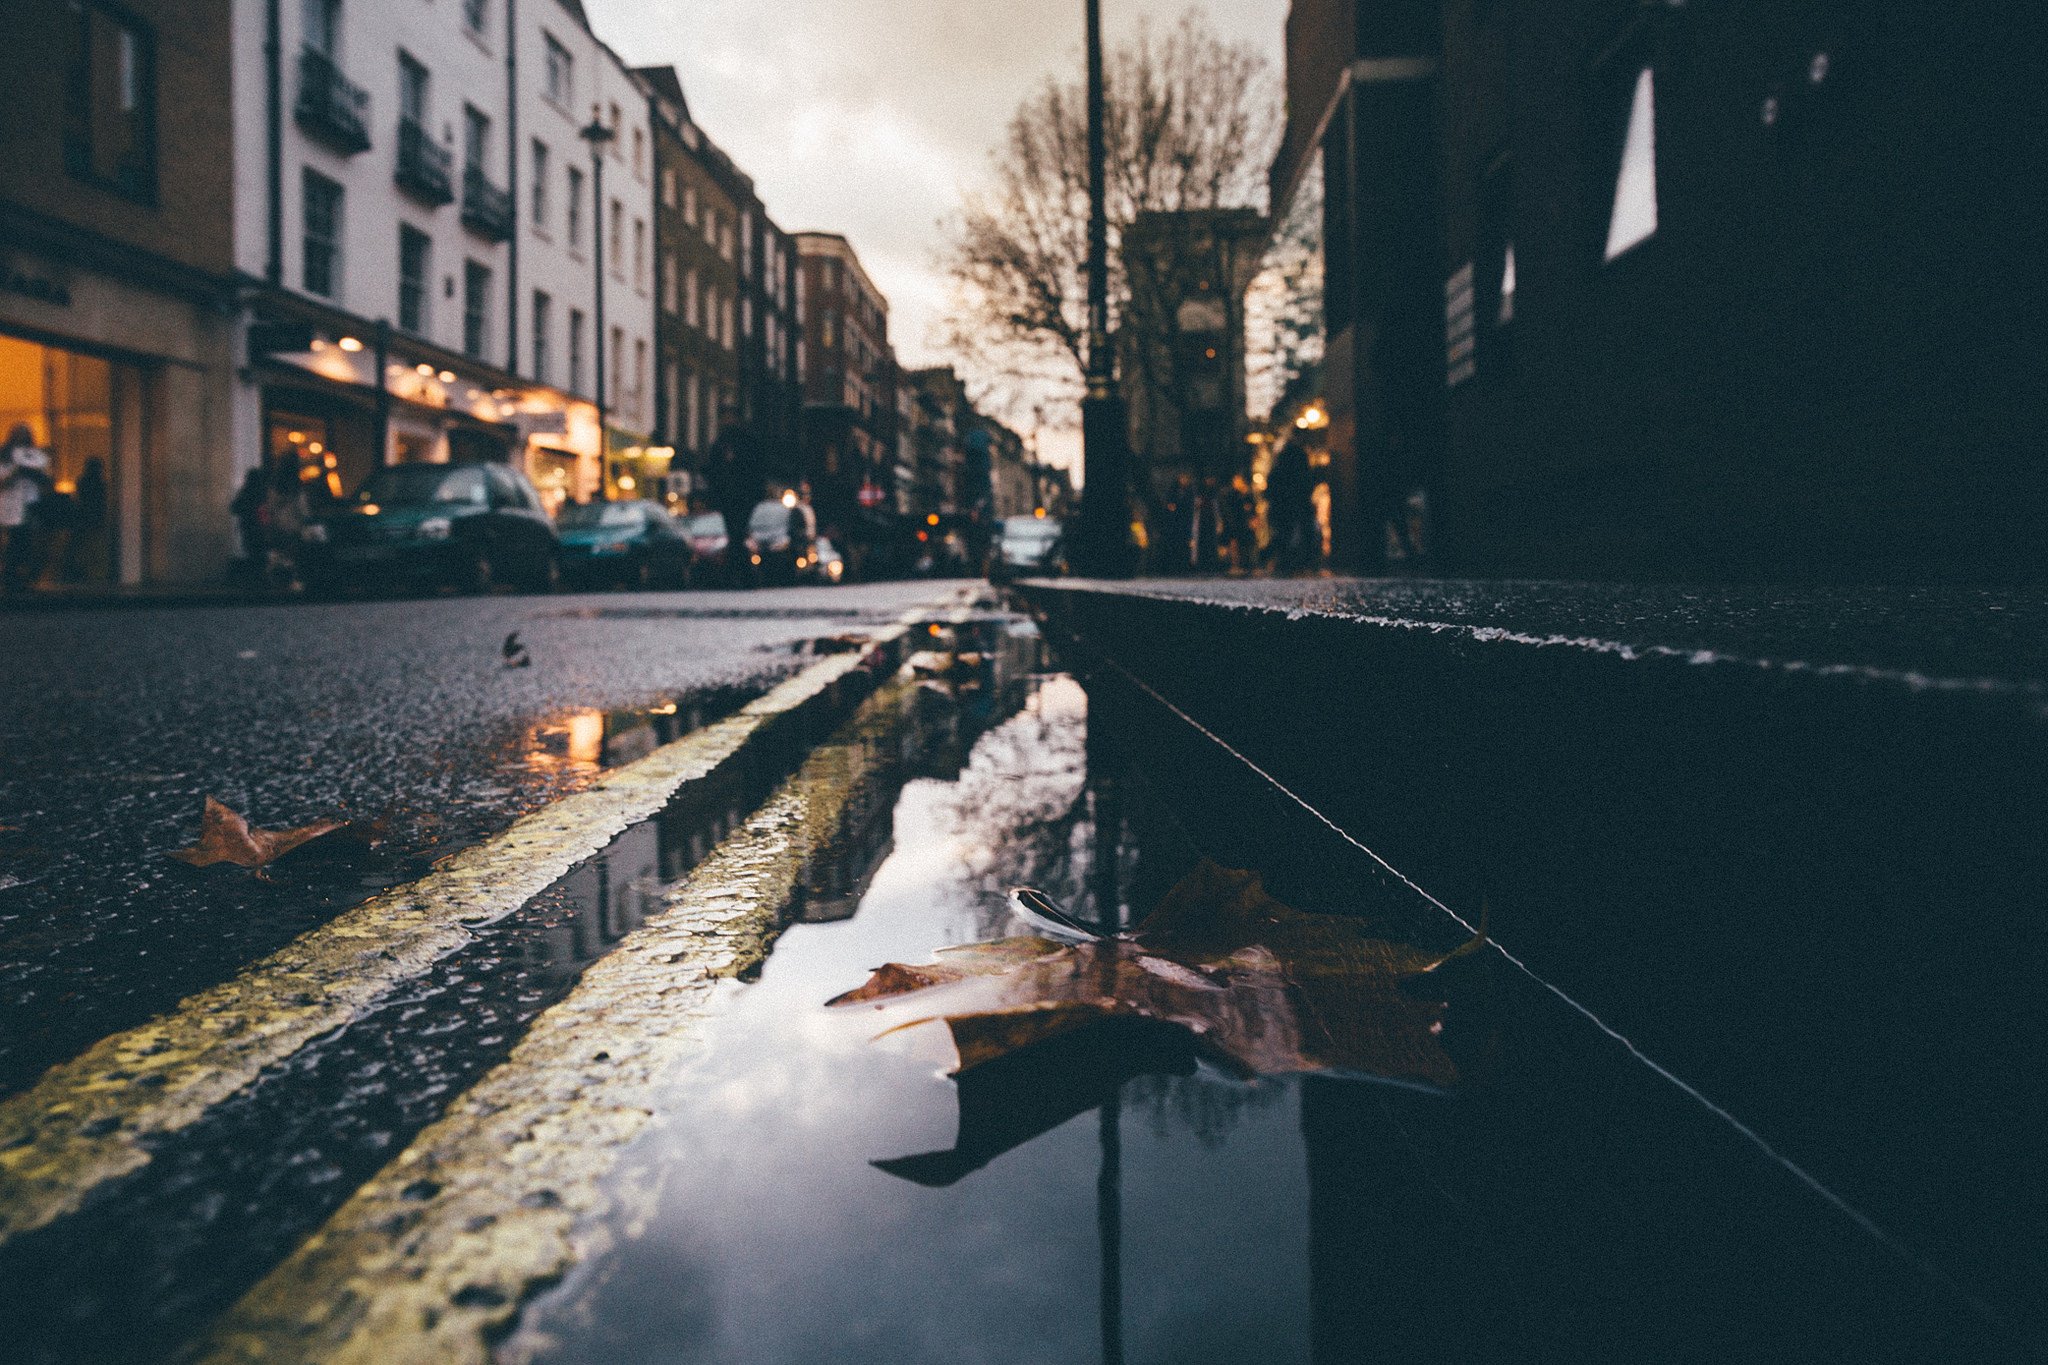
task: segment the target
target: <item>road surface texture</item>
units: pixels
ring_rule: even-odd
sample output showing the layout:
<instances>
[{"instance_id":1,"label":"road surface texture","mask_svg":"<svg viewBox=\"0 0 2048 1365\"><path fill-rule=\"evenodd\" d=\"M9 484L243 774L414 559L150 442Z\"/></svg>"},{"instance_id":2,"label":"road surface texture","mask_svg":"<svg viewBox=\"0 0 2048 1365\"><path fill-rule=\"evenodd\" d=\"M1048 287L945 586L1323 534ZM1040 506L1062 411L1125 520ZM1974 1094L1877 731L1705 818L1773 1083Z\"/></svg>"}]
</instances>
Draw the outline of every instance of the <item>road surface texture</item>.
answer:
<instances>
[{"instance_id":1,"label":"road surface texture","mask_svg":"<svg viewBox=\"0 0 2048 1365\"><path fill-rule=\"evenodd\" d=\"M240 608L99 610L0 614L0 1095L15 1092L98 1038L148 1019L383 887L412 879L426 864L587 783L600 769L569 726L574 715L677 702L718 714L803 666L805 643L894 620L914 604L948 594L927 584L756 592L466 599ZM197 871L168 857L196 840L204 798L214 796L266 829L334 818L383 822L388 838L369 868L353 863L339 882L319 865L261 880L231 867ZM501 648L515 631L531 666L508 667Z\"/></svg>"}]
</instances>

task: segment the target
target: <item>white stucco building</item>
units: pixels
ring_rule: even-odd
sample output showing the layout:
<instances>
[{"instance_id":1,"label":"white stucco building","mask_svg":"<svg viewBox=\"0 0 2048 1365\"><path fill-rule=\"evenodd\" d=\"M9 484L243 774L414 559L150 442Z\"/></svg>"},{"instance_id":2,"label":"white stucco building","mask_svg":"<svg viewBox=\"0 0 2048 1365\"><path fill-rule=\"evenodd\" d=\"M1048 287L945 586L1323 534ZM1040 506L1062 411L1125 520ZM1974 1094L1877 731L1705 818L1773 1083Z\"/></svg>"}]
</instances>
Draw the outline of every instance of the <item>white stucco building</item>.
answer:
<instances>
[{"instance_id":1,"label":"white stucco building","mask_svg":"<svg viewBox=\"0 0 2048 1365\"><path fill-rule=\"evenodd\" d=\"M377 464L467 456L509 459L527 470L551 501L604 492L608 462L598 419L603 404L613 453L644 445L653 426L653 153L646 94L620 60L593 35L576 0L234 0L235 257L247 289L248 343L236 401L237 448L299 461L306 482L350 492ZM584 130L594 123L610 133L597 166Z\"/></svg>"}]
</instances>

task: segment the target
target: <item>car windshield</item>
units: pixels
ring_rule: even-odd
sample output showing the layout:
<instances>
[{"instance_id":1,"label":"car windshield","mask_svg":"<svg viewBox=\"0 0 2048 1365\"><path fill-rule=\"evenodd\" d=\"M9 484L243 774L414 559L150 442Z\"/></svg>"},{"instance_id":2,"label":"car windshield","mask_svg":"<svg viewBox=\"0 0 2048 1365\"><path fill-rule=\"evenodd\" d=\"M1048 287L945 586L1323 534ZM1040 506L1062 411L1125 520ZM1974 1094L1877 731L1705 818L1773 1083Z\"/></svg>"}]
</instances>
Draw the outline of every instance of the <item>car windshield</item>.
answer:
<instances>
[{"instance_id":1,"label":"car windshield","mask_svg":"<svg viewBox=\"0 0 2048 1365\"><path fill-rule=\"evenodd\" d=\"M789 530L792 509L786 508L779 502L764 502L757 505L750 517L750 531L756 538L767 536L786 536Z\"/></svg>"},{"instance_id":2,"label":"car windshield","mask_svg":"<svg viewBox=\"0 0 2048 1365\"><path fill-rule=\"evenodd\" d=\"M1028 518L1012 518L1005 521L1003 534L1005 539L1017 541L1049 541L1057 538L1061 531L1061 523L1050 519Z\"/></svg>"},{"instance_id":3,"label":"car windshield","mask_svg":"<svg viewBox=\"0 0 2048 1365\"><path fill-rule=\"evenodd\" d=\"M438 503L484 504L487 500L483 470L477 467L417 464L390 467L380 470L364 485L357 498L358 502L389 506L421 505Z\"/></svg>"},{"instance_id":4,"label":"car windshield","mask_svg":"<svg viewBox=\"0 0 2048 1365\"><path fill-rule=\"evenodd\" d=\"M646 509L638 502L620 503L605 502L564 507L558 518L558 525L564 530L607 528L625 529L640 527L646 521Z\"/></svg>"},{"instance_id":5,"label":"car windshield","mask_svg":"<svg viewBox=\"0 0 2048 1365\"><path fill-rule=\"evenodd\" d=\"M705 513L690 517L686 523L686 532L689 536L698 538L724 537L728 535L728 529L723 516L718 513Z\"/></svg>"}]
</instances>

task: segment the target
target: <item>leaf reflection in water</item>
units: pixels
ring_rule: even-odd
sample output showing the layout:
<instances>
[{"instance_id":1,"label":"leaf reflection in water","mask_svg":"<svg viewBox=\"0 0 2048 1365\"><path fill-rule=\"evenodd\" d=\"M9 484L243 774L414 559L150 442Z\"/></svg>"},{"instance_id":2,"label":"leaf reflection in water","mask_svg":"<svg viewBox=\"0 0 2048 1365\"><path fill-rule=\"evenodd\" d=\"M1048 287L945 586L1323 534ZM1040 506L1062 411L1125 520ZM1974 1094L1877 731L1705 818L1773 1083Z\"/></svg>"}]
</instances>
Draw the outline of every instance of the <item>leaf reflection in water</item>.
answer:
<instances>
[{"instance_id":1,"label":"leaf reflection in water","mask_svg":"<svg viewBox=\"0 0 2048 1365\"><path fill-rule=\"evenodd\" d=\"M883 1014L893 1032L940 1020L947 1024L958 1061L960 1132L954 1151L877 1164L919 1183L946 1184L1108 1098L1127 1080L1146 1074L1189 1074L1200 1059L1242 1078L1310 1072L1354 1075L1442 1090L1457 1084L1458 1072L1442 1041L1447 1005L1405 986L1443 963L1444 956L1372 937L1361 919L1298 912L1267 895L1257 875L1203 863L1135 931L1117 938L1065 944L1043 937L1014 938L944 950L929 965L885 965L864 985L829 1002L834 1009L867 1006Z\"/></svg>"}]
</instances>

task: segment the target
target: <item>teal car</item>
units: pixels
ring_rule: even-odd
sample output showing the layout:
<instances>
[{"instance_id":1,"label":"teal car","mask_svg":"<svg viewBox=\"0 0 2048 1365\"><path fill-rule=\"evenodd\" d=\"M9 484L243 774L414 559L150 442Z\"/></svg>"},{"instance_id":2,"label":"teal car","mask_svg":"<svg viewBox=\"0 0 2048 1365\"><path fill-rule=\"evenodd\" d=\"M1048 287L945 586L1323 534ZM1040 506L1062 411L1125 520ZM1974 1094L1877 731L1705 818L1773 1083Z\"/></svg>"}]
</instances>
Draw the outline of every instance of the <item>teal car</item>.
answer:
<instances>
[{"instance_id":1,"label":"teal car","mask_svg":"<svg viewBox=\"0 0 2048 1365\"><path fill-rule=\"evenodd\" d=\"M562 574L566 582L584 586L608 585L644 589L690 586L695 552L686 529L661 506L648 500L589 503L564 507L557 520Z\"/></svg>"},{"instance_id":2,"label":"teal car","mask_svg":"<svg viewBox=\"0 0 2048 1365\"><path fill-rule=\"evenodd\" d=\"M355 587L436 588L483 592L507 585L534 591L549 591L557 581L557 536L537 492L523 474L503 463L478 461L444 464L406 464L377 470L352 500L309 524L302 535L300 564L309 589L335 591Z\"/></svg>"}]
</instances>

